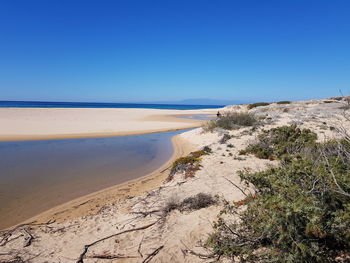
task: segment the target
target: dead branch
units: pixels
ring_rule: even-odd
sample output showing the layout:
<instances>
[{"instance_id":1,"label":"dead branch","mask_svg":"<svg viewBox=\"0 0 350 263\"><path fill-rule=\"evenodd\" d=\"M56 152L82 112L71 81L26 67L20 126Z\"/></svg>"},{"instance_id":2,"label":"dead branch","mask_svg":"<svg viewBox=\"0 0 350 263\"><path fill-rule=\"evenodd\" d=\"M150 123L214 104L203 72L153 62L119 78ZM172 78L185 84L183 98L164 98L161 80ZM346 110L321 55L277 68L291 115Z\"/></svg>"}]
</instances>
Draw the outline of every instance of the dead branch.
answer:
<instances>
[{"instance_id":1,"label":"dead branch","mask_svg":"<svg viewBox=\"0 0 350 263\"><path fill-rule=\"evenodd\" d=\"M334 182L338 189L339 190L333 190L336 192L344 195L350 197L350 194L346 192L346 191L342 189L340 185L338 183L334 173L332 170L333 169L329 169L330 172L332 176ZM322 153L325 161L328 167L330 167L329 161L328 160L324 153Z\"/></svg>"},{"instance_id":2,"label":"dead branch","mask_svg":"<svg viewBox=\"0 0 350 263\"><path fill-rule=\"evenodd\" d=\"M118 255L106 254L97 254L95 255L89 256L89 258L106 259L119 259L134 258L138 258L138 256L128 256L122 255L116 254Z\"/></svg>"},{"instance_id":3,"label":"dead branch","mask_svg":"<svg viewBox=\"0 0 350 263\"><path fill-rule=\"evenodd\" d=\"M181 249L181 250L184 255L189 254L196 256L202 259L206 259L215 258L215 257L214 253L208 254L206 254L198 253L190 249L187 245L183 243L184 242L180 240L180 242L184 245L186 249Z\"/></svg>"},{"instance_id":4,"label":"dead branch","mask_svg":"<svg viewBox=\"0 0 350 263\"><path fill-rule=\"evenodd\" d=\"M54 223L56 221L54 220L50 220L44 223L35 223L35 221L28 223L26 223L18 225L11 229L7 230L2 233L3 237L0 241L0 246L4 246L10 241L14 239L9 240L9 239L15 231L24 227L33 226L47 226Z\"/></svg>"},{"instance_id":5,"label":"dead branch","mask_svg":"<svg viewBox=\"0 0 350 263\"><path fill-rule=\"evenodd\" d=\"M132 212L132 214L140 214L144 217L145 217L154 213L160 212L162 211L158 209L156 210L146 211L142 211Z\"/></svg>"},{"instance_id":6,"label":"dead branch","mask_svg":"<svg viewBox=\"0 0 350 263\"><path fill-rule=\"evenodd\" d=\"M224 177L224 179L225 179L237 188L246 196L249 196L241 189L243 188L241 188L234 183L230 180Z\"/></svg>"},{"instance_id":7,"label":"dead branch","mask_svg":"<svg viewBox=\"0 0 350 263\"><path fill-rule=\"evenodd\" d=\"M146 229L156 224L159 220L156 221L150 224L140 227L126 230L116 233L95 241L91 243L84 246L84 250L83 251L80 255L76 263L84 263L84 258L89 248L103 241L108 239L125 233L137 231Z\"/></svg>"},{"instance_id":8,"label":"dead branch","mask_svg":"<svg viewBox=\"0 0 350 263\"><path fill-rule=\"evenodd\" d=\"M151 259L158 254L160 250L164 248L164 245L161 246L156 249L143 260L142 263L146 263L150 262Z\"/></svg>"},{"instance_id":9,"label":"dead branch","mask_svg":"<svg viewBox=\"0 0 350 263\"><path fill-rule=\"evenodd\" d=\"M26 247L30 246L33 240L34 240L34 236L26 229L23 229L24 231L27 235L26 239L25 237L26 243L25 241L24 247Z\"/></svg>"},{"instance_id":10,"label":"dead branch","mask_svg":"<svg viewBox=\"0 0 350 263\"><path fill-rule=\"evenodd\" d=\"M144 237L144 235L143 235L138 247L138 252L141 257L142 258L143 258L143 254L141 252L141 248Z\"/></svg>"}]
</instances>

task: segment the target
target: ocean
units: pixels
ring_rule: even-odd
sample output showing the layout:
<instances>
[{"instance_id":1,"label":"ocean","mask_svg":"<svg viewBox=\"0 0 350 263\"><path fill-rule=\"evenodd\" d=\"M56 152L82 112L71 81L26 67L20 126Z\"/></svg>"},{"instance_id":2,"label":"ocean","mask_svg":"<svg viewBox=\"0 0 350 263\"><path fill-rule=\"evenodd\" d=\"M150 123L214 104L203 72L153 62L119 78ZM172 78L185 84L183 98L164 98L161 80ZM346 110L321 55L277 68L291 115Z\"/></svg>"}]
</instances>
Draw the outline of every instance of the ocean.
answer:
<instances>
[{"instance_id":1,"label":"ocean","mask_svg":"<svg viewBox=\"0 0 350 263\"><path fill-rule=\"evenodd\" d=\"M134 103L108 103L86 102L57 102L35 101L0 101L0 107L10 107L33 108L137 108L160 109L167 109L186 110L203 109L216 108L220 108L225 105L194 105L160 104L156 104Z\"/></svg>"}]
</instances>

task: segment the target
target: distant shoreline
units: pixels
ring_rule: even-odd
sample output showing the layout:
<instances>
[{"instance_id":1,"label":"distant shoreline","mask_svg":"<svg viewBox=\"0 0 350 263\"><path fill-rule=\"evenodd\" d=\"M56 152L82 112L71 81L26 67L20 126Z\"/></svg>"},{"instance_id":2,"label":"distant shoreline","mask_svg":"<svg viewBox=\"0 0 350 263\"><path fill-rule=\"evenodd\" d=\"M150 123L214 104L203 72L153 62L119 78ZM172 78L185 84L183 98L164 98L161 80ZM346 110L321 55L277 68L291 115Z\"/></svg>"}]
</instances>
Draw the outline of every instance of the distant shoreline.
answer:
<instances>
[{"instance_id":1,"label":"distant shoreline","mask_svg":"<svg viewBox=\"0 0 350 263\"><path fill-rule=\"evenodd\" d=\"M172 131L198 127L203 124L203 120L180 118L175 116L204 114L211 115L216 113L218 109L171 110L161 109L127 108L10 108L0 107L0 118L2 122L0 129L0 141L46 140L51 139L66 139L83 138L106 137L136 135L160 132Z\"/></svg>"},{"instance_id":2,"label":"distant shoreline","mask_svg":"<svg viewBox=\"0 0 350 263\"><path fill-rule=\"evenodd\" d=\"M219 108L224 107L224 105L187 104L157 103L112 103L90 102L59 102L37 101L0 101L0 108L112 108L132 108L155 109L192 110L198 109Z\"/></svg>"}]
</instances>

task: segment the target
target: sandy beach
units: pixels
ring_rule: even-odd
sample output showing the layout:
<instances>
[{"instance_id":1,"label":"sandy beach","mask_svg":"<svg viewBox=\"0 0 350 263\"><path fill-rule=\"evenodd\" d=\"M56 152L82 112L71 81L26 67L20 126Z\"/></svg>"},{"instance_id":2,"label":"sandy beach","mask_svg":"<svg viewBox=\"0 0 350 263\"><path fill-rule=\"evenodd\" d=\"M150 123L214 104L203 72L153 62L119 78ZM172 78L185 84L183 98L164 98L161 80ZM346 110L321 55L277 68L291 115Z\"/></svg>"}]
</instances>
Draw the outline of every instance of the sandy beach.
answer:
<instances>
[{"instance_id":1,"label":"sandy beach","mask_svg":"<svg viewBox=\"0 0 350 263\"><path fill-rule=\"evenodd\" d=\"M127 109L119 108L115 109L97 108L0 108L0 141L17 140L56 139L94 137L103 137L120 136L151 133L198 127L204 122L200 120L180 118L175 116L202 114L215 114L218 109L188 110L169 110L129 108Z\"/></svg>"}]
</instances>

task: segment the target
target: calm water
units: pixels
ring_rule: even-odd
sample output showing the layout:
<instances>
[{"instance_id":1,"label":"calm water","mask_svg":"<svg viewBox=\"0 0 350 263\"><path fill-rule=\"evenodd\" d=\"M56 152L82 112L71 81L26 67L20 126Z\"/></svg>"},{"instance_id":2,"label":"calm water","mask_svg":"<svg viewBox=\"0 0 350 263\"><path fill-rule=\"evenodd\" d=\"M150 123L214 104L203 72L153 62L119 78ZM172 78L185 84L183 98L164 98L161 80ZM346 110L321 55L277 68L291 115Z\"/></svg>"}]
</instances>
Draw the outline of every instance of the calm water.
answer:
<instances>
[{"instance_id":1,"label":"calm water","mask_svg":"<svg viewBox=\"0 0 350 263\"><path fill-rule=\"evenodd\" d=\"M201 109L216 108L220 108L224 106L220 105L186 105L164 104L148 104L126 103L102 103L80 102L52 102L30 101L0 101L0 107L24 107L57 108L140 108L163 109L175 109L182 110Z\"/></svg>"},{"instance_id":2,"label":"calm water","mask_svg":"<svg viewBox=\"0 0 350 263\"><path fill-rule=\"evenodd\" d=\"M0 142L0 228L20 222L52 207L86 194L145 175L153 171L169 160L173 152L171 138L182 131L107 138L99 138L52 140L11 142Z\"/></svg>"},{"instance_id":3,"label":"calm water","mask_svg":"<svg viewBox=\"0 0 350 263\"><path fill-rule=\"evenodd\" d=\"M206 120L212 120L216 118L216 116L214 115L211 116L207 114L198 114L194 115L187 115L177 116L180 118L191 119Z\"/></svg>"}]
</instances>

